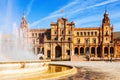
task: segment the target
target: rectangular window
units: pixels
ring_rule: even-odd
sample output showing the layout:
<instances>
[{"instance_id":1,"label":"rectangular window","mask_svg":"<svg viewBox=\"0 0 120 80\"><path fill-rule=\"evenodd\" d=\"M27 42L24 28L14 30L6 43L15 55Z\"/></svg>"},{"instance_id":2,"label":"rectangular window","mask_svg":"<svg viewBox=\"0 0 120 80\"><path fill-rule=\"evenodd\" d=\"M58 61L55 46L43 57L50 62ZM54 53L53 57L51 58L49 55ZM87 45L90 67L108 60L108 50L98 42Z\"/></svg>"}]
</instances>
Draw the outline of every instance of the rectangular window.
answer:
<instances>
[{"instance_id":1,"label":"rectangular window","mask_svg":"<svg viewBox=\"0 0 120 80\"><path fill-rule=\"evenodd\" d=\"M68 35L69 34L72 32L68 31Z\"/></svg>"},{"instance_id":2,"label":"rectangular window","mask_svg":"<svg viewBox=\"0 0 120 80\"><path fill-rule=\"evenodd\" d=\"M33 40L33 44L35 44L35 40Z\"/></svg>"},{"instance_id":3,"label":"rectangular window","mask_svg":"<svg viewBox=\"0 0 120 80\"><path fill-rule=\"evenodd\" d=\"M34 33L32 33L32 38L34 35Z\"/></svg>"},{"instance_id":4,"label":"rectangular window","mask_svg":"<svg viewBox=\"0 0 120 80\"><path fill-rule=\"evenodd\" d=\"M106 37L106 42L108 40Z\"/></svg>"},{"instance_id":5,"label":"rectangular window","mask_svg":"<svg viewBox=\"0 0 120 80\"><path fill-rule=\"evenodd\" d=\"M91 43L90 42L90 39L89 38L85 38L84 42L87 44Z\"/></svg>"},{"instance_id":6,"label":"rectangular window","mask_svg":"<svg viewBox=\"0 0 120 80\"><path fill-rule=\"evenodd\" d=\"M53 33L56 34L56 31Z\"/></svg>"},{"instance_id":7,"label":"rectangular window","mask_svg":"<svg viewBox=\"0 0 120 80\"><path fill-rule=\"evenodd\" d=\"M37 38L37 33L35 33L35 34Z\"/></svg>"},{"instance_id":8,"label":"rectangular window","mask_svg":"<svg viewBox=\"0 0 120 80\"><path fill-rule=\"evenodd\" d=\"M37 48L37 52L39 55L40 51L40 48Z\"/></svg>"},{"instance_id":9,"label":"rectangular window","mask_svg":"<svg viewBox=\"0 0 120 80\"><path fill-rule=\"evenodd\" d=\"M77 43L79 44L80 43L80 39L77 39Z\"/></svg>"},{"instance_id":10,"label":"rectangular window","mask_svg":"<svg viewBox=\"0 0 120 80\"><path fill-rule=\"evenodd\" d=\"M91 39L94 40L91 42L96 43L96 38Z\"/></svg>"}]
</instances>

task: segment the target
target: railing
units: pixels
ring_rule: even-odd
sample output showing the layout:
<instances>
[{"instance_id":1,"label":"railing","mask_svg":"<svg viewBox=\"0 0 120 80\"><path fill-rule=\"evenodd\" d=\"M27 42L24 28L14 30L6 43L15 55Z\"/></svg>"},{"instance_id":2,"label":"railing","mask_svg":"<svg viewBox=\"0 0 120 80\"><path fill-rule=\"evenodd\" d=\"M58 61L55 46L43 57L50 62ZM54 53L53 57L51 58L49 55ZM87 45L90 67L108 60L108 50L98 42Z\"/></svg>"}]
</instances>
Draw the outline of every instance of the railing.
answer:
<instances>
[{"instance_id":1,"label":"railing","mask_svg":"<svg viewBox=\"0 0 120 80\"><path fill-rule=\"evenodd\" d=\"M47 40L45 41L46 43L51 42L64 42L71 43L73 41L64 40L60 41L62 40Z\"/></svg>"}]
</instances>

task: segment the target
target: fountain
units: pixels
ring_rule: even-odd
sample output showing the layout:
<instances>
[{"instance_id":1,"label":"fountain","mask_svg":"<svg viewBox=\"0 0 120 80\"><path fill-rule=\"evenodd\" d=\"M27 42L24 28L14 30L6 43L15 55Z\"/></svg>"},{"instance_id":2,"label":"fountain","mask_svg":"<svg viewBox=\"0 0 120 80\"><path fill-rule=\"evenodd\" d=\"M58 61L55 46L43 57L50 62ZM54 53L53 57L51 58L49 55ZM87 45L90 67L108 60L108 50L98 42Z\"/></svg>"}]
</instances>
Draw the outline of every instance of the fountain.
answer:
<instances>
[{"instance_id":1,"label":"fountain","mask_svg":"<svg viewBox=\"0 0 120 80\"><path fill-rule=\"evenodd\" d=\"M39 60L39 58L34 54L33 53L32 49L30 48L30 44L25 44L24 41L23 36L20 36L19 32L17 28L15 28L11 34L0 34L0 74L0 80L18 80L32 80L49 79L58 79L58 78L71 75L77 72L76 69L76 68L68 66L52 65L48 64L50 63L50 60Z\"/></svg>"}]
</instances>

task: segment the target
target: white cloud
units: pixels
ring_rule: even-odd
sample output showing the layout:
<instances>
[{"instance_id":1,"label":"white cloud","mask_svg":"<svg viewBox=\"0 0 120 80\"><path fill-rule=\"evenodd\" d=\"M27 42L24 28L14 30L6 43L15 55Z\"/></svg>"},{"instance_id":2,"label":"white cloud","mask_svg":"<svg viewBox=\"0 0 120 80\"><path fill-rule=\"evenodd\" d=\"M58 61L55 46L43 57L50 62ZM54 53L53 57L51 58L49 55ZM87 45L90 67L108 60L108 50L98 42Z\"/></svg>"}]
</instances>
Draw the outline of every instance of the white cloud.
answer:
<instances>
[{"instance_id":1,"label":"white cloud","mask_svg":"<svg viewBox=\"0 0 120 80\"><path fill-rule=\"evenodd\" d=\"M89 16L82 19L78 19L80 18L74 20L74 22L77 24L75 25L79 25L91 22L97 21L101 21L101 16L99 15L92 15L94 16Z\"/></svg>"},{"instance_id":2,"label":"white cloud","mask_svg":"<svg viewBox=\"0 0 120 80\"><path fill-rule=\"evenodd\" d=\"M120 13L115 13L111 15L110 16L111 19L117 18L120 18Z\"/></svg>"},{"instance_id":3,"label":"white cloud","mask_svg":"<svg viewBox=\"0 0 120 80\"><path fill-rule=\"evenodd\" d=\"M118 1L119 0L109 0L99 3L97 3L97 4L86 7L77 9L74 9L73 12L69 13L71 14L74 14L80 11L83 11L84 10L93 8L105 5L111 3Z\"/></svg>"},{"instance_id":4,"label":"white cloud","mask_svg":"<svg viewBox=\"0 0 120 80\"><path fill-rule=\"evenodd\" d=\"M59 9L60 10L56 10L55 12L51 13L51 15L57 14L62 12L60 11L64 9L65 10L71 7L72 6L73 6L79 2L80 1L76 0L73 1Z\"/></svg>"},{"instance_id":5,"label":"white cloud","mask_svg":"<svg viewBox=\"0 0 120 80\"><path fill-rule=\"evenodd\" d=\"M99 4L96 0L95 4L93 4L91 5L89 0L87 3L87 1L81 4L81 0L75 0L73 1L59 9L53 12L48 16L42 19L40 19L36 21L29 25L32 27L34 27L39 24L43 22L44 21L48 20L49 19L50 20L51 18L51 21L56 18L64 16L70 19L72 17L78 16L78 13L82 12L80 11L84 11L84 10L93 8L106 5L117 1L119 0L106 0L100 3ZM79 23L85 23L94 21L99 19L101 18L97 18L93 16L91 17L86 16L88 17L86 17L83 19L80 18L73 21L76 21L77 23L81 22ZM66 11L63 13L61 13L62 8L63 9Z\"/></svg>"},{"instance_id":6,"label":"white cloud","mask_svg":"<svg viewBox=\"0 0 120 80\"><path fill-rule=\"evenodd\" d=\"M65 14L66 13L61 13L61 10L64 9L68 8L76 4L77 4L78 0L75 0L73 1L68 4L64 6L58 10L55 11L48 16L42 19L36 21L31 24L30 23L30 27L34 27L40 23L41 22L45 20L50 19L52 18L61 16Z\"/></svg>"},{"instance_id":7,"label":"white cloud","mask_svg":"<svg viewBox=\"0 0 120 80\"><path fill-rule=\"evenodd\" d=\"M34 1L35 0L30 0L30 2L27 7L26 14L26 16L29 15L30 11L31 11L32 5Z\"/></svg>"},{"instance_id":8,"label":"white cloud","mask_svg":"<svg viewBox=\"0 0 120 80\"><path fill-rule=\"evenodd\" d=\"M118 22L114 24L114 31L120 31L120 22Z\"/></svg>"},{"instance_id":9,"label":"white cloud","mask_svg":"<svg viewBox=\"0 0 120 80\"><path fill-rule=\"evenodd\" d=\"M5 25L9 25L11 20L12 14L12 2L9 0L8 0L7 4L6 15L5 21Z\"/></svg>"}]
</instances>

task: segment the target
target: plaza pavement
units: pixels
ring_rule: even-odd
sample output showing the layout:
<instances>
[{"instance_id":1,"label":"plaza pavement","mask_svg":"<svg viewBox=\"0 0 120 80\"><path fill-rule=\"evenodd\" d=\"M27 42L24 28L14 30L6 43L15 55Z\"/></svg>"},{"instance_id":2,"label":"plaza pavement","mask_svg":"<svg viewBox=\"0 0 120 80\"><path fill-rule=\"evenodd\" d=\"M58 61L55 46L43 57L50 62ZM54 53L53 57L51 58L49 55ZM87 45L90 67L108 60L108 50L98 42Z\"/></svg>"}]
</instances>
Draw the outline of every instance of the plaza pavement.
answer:
<instances>
[{"instance_id":1,"label":"plaza pavement","mask_svg":"<svg viewBox=\"0 0 120 80\"><path fill-rule=\"evenodd\" d=\"M70 77L68 77L60 80L120 80L120 62L116 62L104 61L57 61L55 62L51 62L51 64L60 64L73 66L77 67L78 71L78 73Z\"/></svg>"}]
</instances>

